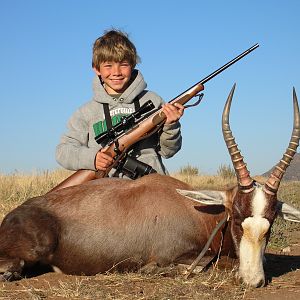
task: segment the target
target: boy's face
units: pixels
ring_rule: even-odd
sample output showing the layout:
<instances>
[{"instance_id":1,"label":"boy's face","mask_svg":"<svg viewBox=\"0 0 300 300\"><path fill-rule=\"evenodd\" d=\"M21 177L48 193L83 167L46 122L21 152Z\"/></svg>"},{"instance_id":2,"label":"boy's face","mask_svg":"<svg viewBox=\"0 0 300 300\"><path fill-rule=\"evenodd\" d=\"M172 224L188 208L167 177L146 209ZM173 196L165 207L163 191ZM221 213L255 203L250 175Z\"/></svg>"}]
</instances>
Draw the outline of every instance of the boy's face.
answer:
<instances>
[{"instance_id":1,"label":"boy's face","mask_svg":"<svg viewBox=\"0 0 300 300\"><path fill-rule=\"evenodd\" d=\"M108 94L112 94L123 93L126 89L128 87L131 76L132 70L132 66L126 61L121 62L104 62L100 64L99 70L94 67L94 70L98 76L100 75L102 80L104 83L104 87Z\"/></svg>"}]
</instances>

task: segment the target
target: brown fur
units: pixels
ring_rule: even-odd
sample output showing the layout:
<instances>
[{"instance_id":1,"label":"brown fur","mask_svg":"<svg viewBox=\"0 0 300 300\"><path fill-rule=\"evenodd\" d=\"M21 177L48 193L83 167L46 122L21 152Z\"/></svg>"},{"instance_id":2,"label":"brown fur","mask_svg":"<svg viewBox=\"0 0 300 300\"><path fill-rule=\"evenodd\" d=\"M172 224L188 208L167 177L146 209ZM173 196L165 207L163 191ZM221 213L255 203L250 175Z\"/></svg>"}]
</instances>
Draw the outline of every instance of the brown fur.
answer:
<instances>
[{"instance_id":1,"label":"brown fur","mask_svg":"<svg viewBox=\"0 0 300 300\"><path fill-rule=\"evenodd\" d=\"M175 189L193 189L186 184L169 176L153 174L134 181L112 178L106 178L92 181L82 185L63 189L38 197L30 199L7 215L3 221L0 230L0 269L9 261L13 261L12 266L1 272L19 272L22 260L26 263L40 262L52 265L69 274L82 274L91 275L109 270L115 266L118 270L135 269L154 262L161 266L165 266L171 263L190 261L196 257L202 249L214 227L224 214L224 209L215 209L215 214L208 213L200 209L200 205L178 194ZM211 247L211 253L217 253L220 243L220 234L218 234ZM225 252L233 253L230 234L226 234Z\"/></svg>"}]
</instances>

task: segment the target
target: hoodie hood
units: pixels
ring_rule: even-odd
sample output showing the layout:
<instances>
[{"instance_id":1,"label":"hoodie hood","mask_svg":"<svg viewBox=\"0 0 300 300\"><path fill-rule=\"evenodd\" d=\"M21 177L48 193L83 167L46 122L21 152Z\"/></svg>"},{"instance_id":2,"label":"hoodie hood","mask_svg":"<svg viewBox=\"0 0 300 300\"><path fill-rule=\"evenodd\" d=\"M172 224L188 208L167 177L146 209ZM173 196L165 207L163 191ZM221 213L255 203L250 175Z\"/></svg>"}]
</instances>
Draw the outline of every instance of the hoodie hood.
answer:
<instances>
[{"instance_id":1,"label":"hoodie hood","mask_svg":"<svg viewBox=\"0 0 300 300\"><path fill-rule=\"evenodd\" d=\"M121 102L130 104L131 103L132 103L136 96L140 94L147 86L147 85L142 75L139 71L135 69L132 73L132 78L134 78L133 80L127 89L121 94L119 98ZM93 80L93 90L94 94L93 96L93 100L100 103L105 103L112 104L113 97L108 94L101 83L100 78L99 76L95 76ZM115 101L114 102L116 105Z\"/></svg>"}]
</instances>

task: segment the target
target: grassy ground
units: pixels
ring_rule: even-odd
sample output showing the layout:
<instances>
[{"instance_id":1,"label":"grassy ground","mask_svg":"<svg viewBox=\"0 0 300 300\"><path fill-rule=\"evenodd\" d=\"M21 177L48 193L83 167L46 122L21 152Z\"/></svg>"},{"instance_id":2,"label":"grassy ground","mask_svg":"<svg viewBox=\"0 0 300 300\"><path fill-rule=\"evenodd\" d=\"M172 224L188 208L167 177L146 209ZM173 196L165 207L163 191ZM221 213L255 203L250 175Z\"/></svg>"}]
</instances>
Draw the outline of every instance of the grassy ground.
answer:
<instances>
[{"instance_id":1,"label":"grassy ground","mask_svg":"<svg viewBox=\"0 0 300 300\"><path fill-rule=\"evenodd\" d=\"M267 299L271 295L273 300L280 299L296 299L299 295L300 269L300 246L297 252L293 252L294 234L299 233L300 225L282 221L278 218L273 226L272 235L268 248L269 255L267 257L271 267L268 272L272 282L261 291L249 289L242 285L236 283L234 273L234 262L227 262L227 269L220 270L220 265L211 268L208 272L193 276L187 280L174 269L170 268L155 275L150 275L138 273L118 274L103 274L95 276L73 276L54 273L50 273L39 276L10 283L0 283L0 299L124 299L231 299ZM24 174L0 175L0 220L12 209L29 198L45 193L69 175L70 172L59 170L52 172L45 172L34 174ZM234 178L225 179L221 176L207 176L184 174L174 174L173 176L197 188L219 189L228 187L236 183ZM300 208L300 182L282 182L279 192L279 199ZM292 247L292 253L289 252L288 247Z\"/></svg>"}]
</instances>

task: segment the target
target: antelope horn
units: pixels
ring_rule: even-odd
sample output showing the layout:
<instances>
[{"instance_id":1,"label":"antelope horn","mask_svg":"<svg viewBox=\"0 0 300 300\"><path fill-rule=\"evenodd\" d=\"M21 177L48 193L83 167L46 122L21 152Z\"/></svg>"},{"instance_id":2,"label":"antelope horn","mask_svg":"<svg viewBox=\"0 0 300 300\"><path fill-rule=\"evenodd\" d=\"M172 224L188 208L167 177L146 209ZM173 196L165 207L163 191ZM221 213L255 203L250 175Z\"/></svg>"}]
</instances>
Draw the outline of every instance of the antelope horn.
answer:
<instances>
[{"instance_id":1,"label":"antelope horn","mask_svg":"<svg viewBox=\"0 0 300 300\"><path fill-rule=\"evenodd\" d=\"M232 134L229 123L229 116L231 104L236 84L234 84L227 99L223 112L222 119L222 126L223 136L229 152L235 171L239 185L244 192L251 192L253 189L253 185L254 181L250 176L249 170L248 172L246 163L244 161L237 144L235 143L235 139Z\"/></svg>"},{"instance_id":2,"label":"antelope horn","mask_svg":"<svg viewBox=\"0 0 300 300\"><path fill-rule=\"evenodd\" d=\"M274 168L270 176L266 182L264 186L266 192L270 194L275 194L278 190L281 180L286 170L290 164L296 152L296 150L299 144L300 134L300 119L298 102L296 94L295 88L293 88L293 100L294 116L294 120L293 129L289 145L281 160L279 162Z\"/></svg>"}]
</instances>

